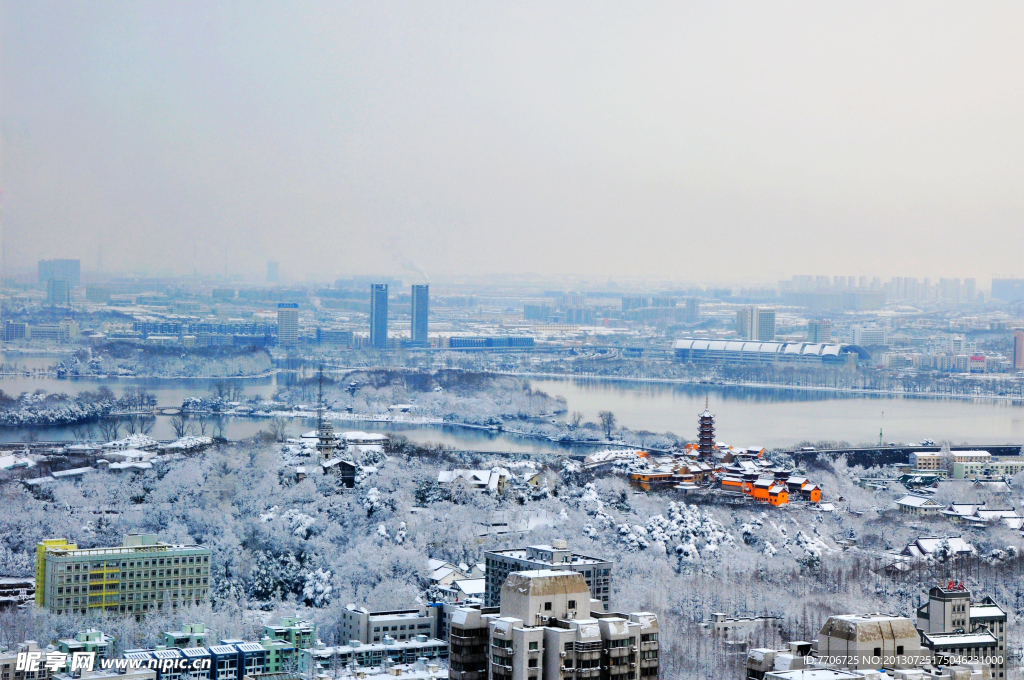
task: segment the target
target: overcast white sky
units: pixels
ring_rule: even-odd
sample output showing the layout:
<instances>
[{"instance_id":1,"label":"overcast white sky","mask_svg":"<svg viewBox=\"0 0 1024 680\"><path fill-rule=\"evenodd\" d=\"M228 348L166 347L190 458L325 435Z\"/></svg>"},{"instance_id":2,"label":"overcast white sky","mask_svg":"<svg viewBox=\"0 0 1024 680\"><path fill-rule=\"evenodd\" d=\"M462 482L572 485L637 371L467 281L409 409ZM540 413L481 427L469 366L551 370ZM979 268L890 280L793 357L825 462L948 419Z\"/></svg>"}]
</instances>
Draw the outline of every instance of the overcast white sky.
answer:
<instances>
[{"instance_id":1,"label":"overcast white sky","mask_svg":"<svg viewBox=\"0 0 1024 680\"><path fill-rule=\"evenodd\" d=\"M94 269L101 243L105 269L221 272L227 245L230 271L256 277L273 258L290 277L396 273L412 262L432 274L504 272L669 277L682 281L773 280L795 274L958 276L1024 275L1024 3L771 2L466 2L0 2L0 89L2 220L9 264L33 266L37 257L82 257L84 269Z\"/></svg>"}]
</instances>

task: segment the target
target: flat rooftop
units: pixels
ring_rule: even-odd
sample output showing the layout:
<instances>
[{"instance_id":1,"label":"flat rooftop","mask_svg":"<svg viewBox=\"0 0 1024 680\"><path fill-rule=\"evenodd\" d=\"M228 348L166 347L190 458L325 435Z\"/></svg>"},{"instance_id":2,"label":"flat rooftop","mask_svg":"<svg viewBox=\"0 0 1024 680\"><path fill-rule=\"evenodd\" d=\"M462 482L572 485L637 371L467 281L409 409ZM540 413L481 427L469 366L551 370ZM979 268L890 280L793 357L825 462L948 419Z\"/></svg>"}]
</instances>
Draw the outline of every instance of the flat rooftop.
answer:
<instances>
[{"instance_id":1,"label":"flat rooftop","mask_svg":"<svg viewBox=\"0 0 1024 680\"><path fill-rule=\"evenodd\" d=\"M540 560L533 557L528 557L528 550L525 548L510 549L487 551L487 553L516 559L525 560L539 564L549 564L553 566L559 566L567 564L589 564L610 563L610 560L575 553L571 553L571 562L569 563ZM535 546L542 549L554 550L549 547Z\"/></svg>"}]
</instances>

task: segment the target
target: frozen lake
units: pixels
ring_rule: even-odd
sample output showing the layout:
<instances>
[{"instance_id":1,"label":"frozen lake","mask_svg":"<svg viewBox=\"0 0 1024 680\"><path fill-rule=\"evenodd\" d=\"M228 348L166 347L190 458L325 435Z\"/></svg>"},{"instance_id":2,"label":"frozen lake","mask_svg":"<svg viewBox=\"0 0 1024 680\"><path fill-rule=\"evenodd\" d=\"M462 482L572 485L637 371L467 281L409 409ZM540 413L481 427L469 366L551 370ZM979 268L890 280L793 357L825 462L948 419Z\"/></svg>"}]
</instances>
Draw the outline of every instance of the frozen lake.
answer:
<instances>
[{"instance_id":1,"label":"frozen lake","mask_svg":"<svg viewBox=\"0 0 1024 680\"><path fill-rule=\"evenodd\" d=\"M703 411L706 396L716 417L717 439L736 446L788 446L804 441L838 440L856 443L877 443L881 426L886 442L919 442L922 438L959 443L1024 443L1024 404L982 399L966 400L862 395L760 388L577 379L530 379L533 388L567 398L569 411L581 411L587 420L596 422L598 410L611 410L621 426L658 432L670 431L691 439L696 438L697 414Z\"/></svg>"},{"instance_id":2,"label":"frozen lake","mask_svg":"<svg viewBox=\"0 0 1024 680\"><path fill-rule=\"evenodd\" d=\"M612 410L621 426L658 432L670 431L694 439L697 415L703 408L706 395L717 418L717 438L736 446L789 446L804 441L836 440L856 443L877 443L881 426L885 440L906 443L928 438L963 443L1024 443L1024 404L985 399L963 400L850 394L765 388L676 384L588 379L530 379L533 388L567 398L569 411L581 411L587 420L596 421L599 410ZM39 389L72 394L105 386L120 394L128 387L140 387L155 394L161 406L179 406L185 397L208 394L214 379L108 379L86 378L59 380L52 377L0 376L0 390L11 395ZM399 432L417 443L439 443L468 450L563 453L571 449L553 442L529 439L494 432L445 427L414 427L382 423L339 424L341 428ZM266 377L232 380L242 385L246 395L270 397L280 388L299 379L296 373L281 371ZM233 439L249 437L267 426L262 420L230 419L226 421L226 435ZM55 357L7 355L3 360L37 369L57 362ZM37 428L34 433L42 440L74 439L68 428ZM164 439L173 437L169 418L158 418L153 436ZM0 441L22 441L29 433L14 429L0 429ZM296 420L289 424L289 435L311 430L312 423Z\"/></svg>"}]
</instances>

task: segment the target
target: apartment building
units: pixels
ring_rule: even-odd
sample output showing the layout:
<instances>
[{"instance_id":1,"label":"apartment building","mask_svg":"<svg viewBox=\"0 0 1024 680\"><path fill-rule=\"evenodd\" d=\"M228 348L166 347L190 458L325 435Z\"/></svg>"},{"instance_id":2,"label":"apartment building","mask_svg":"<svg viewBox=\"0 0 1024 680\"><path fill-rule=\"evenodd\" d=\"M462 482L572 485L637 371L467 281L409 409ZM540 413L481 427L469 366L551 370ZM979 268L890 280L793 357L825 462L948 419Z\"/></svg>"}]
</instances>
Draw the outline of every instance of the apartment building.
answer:
<instances>
[{"instance_id":1,"label":"apartment building","mask_svg":"<svg viewBox=\"0 0 1024 680\"><path fill-rule=\"evenodd\" d=\"M269 639L286 641L298 649L313 647L316 641L316 628L314 623L296 617L283 617L278 624L264 625L263 635Z\"/></svg>"},{"instance_id":2,"label":"apartment building","mask_svg":"<svg viewBox=\"0 0 1024 680\"><path fill-rule=\"evenodd\" d=\"M220 643L208 647L178 648L135 649L126 651L122 657L142 662L144 666L153 666L159 669L160 680L240 680L269 673L267 665L267 651L262 644L240 640L221 640ZM173 661L174 667L166 670L162 664Z\"/></svg>"},{"instance_id":3,"label":"apartment building","mask_svg":"<svg viewBox=\"0 0 1024 680\"><path fill-rule=\"evenodd\" d=\"M17 670L17 658L19 653L31 653L44 655L46 651L39 647L36 641L27 640L14 646L9 651L0 647L0 680L49 680L52 676L51 672L45 663L39 663L37 670Z\"/></svg>"},{"instance_id":4,"label":"apartment building","mask_svg":"<svg viewBox=\"0 0 1024 680\"><path fill-rule=\"evenodd\" d=\"M343 611L340 623L342 639L359 642L363 644L380 643L387 637L400 641L414 639L421 634L432 638L437 637L437 616L426 607L411 609L369 612L365 607L358 607L350 603Z\"/></svg>"},{"instance_id":5,"label":"apartment building","mask_svg":"<svg viewBox=\"0 0 1024 680\"><path fill-rule=\"evenodd\" d=\"M208 596L211 551L207 547L176 545L159 542L155 534L127 534L120 547L81 549L62 538L45 540L36 545L36 605L60 614L71 613L83 614L100 609L123 613L130 612L141 615L150 610L176 609L187 604L204 602Z\"/></svg>"},{"instance_id":6,"label":"apartment building","mask_svg":"<svg viewBox=\"0 0 1024 680\"><path fill-rule=\"evenodd\" d=\"M947 663L955 659L987 663L993 680L1005 679L1006 667L1006 639L1007 613L989 597L973 602L971 593L962 582L950 581L943 585L931 588L928 593L928 601L917 609L917 618L923 644L939 659L945 659Z\"/></svg>"},{"instance_id":7,"label":"apartment building","mask_svg":"<svg viewBox=\"0 0 1024 680\"><path fill-rule=\"evenodd\" d=\"M929 452L915 451L910 454L909 461L911 468L917 470L939 470L945 468L945 455L939 452Z\"/></svg>"},{"instance_id":8,"label":"apartment building","mask_svg":"<svg viewBox=\"0 0 1024 680\"><path fill-rule=\"evenodd\" d=\"M167 647L188 648L204 647L214 641L215 635L213 631L208 631L204 623L193 623L191 624L183 624L181 630L163 632L160 637L161 644Z\"/></svg>"},{"instance_id":9,"label":"apartment building","mask_svg":"<svg viewBox=\"0 0 1024 680\"><path fill-rule=\"evenodd\" d=\"M1018 456L1008 456L1010 457L993 458L959 461L953 463L952 479L987 479L1007 477L1011 477L1024 470L1024 459Z\"/></svg>"},{"instance_id":10,"label":"apartment building","mask_svg":"<svg viewBox=\"0 0 1024 680\"><path fill-rule=\"evenodd\" d=\"M511 573L519 571L546 570L577 572L581 574L590 590L592 598L601 602L605 611L608 610L611 585L612 562L604 559L571 552L565 540L554 540L551 545L537 545L524 548L490 551L485 552L486 573L485 578L484 605L488 607L500 606L501 593L504 583Z\"/></svg>"},{"instance_id":11,"label":"apartment building","mask_svg":"<svg viewBox=\"0 0 1024 680\"><path fill-rule=\"evenodd\" d=\"M448 657L448 644L442 640L429 638L425 635L420 635L411 640L397 641L389 637L379 643L363 644L353 640L349 645L331 646L318 644L313 648L300 650L298 668L300 673L306 674L313 670L329 670L333 668L342 668L350 665L373 668L388 667L393 664L412 664L421 659L434 660L442 659Z\"/></svg>"},{"instance_id":12,"label":"apartment building","mask_svg":"<svg viewBox=\"0 0 1024 680\"><path fill-rule=\"evenodd\" d=\"M276 674L294 674L298 668L300 644L303 648L315 647L315 626L296 617L285 617L277 624L265 625L263 637L257 642L234 639L216 640L214 633L201 623L185 624L180 631L165 632L161 636L161 645L153 649L134 649L125 651L122 657L159 665L162 661L177 661L181 666L168 670L160 667L160 680L245 680L245 677L266 676Z\"/></svg>"},{"instance_id":13,"label":"apartment building","mask_svg":"<svg viewBox=\"0 0 1024 680\"><path fill-rule=\"evenodd\" d=\"M95 654L97 658L111 658L113 651L114 638L96 629L87 629L78 633L75 638L71 639L58 640L57 646L60 651L66 654L82 653L82 652Z\"/></svg>"},{"instance_id":14,"label":"apartment building","mask_svg":"<svg viewBox=\"0 0 1024 680\"><path fill-rule=\"evenodd\" d=\"M451 670L453 680L483 679L479 667L480 635L464 624L486 621L489 658L487 662L490 680L584 680L635 680L658 677L659 667L659 627L656 615L645 612L625 614L592 612L589 588L582 574L572 571L536 570L511 573L503 587L499 614L475 616L471 610L463 617L452 620L452 635L465 642L458 661L465 670Z\"/></svg>"}]
</instances>

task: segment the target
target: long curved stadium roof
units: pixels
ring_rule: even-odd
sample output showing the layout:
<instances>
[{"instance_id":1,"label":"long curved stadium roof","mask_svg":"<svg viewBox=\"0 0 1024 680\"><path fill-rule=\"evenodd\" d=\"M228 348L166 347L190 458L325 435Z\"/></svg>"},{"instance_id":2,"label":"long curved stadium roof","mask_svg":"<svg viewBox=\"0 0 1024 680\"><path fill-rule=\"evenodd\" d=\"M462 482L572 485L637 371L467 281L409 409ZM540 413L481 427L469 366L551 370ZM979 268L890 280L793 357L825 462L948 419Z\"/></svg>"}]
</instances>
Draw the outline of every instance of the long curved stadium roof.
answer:
<instances>
[{"instance_id":1,"label":"long curved stadium roof","mask_svg":"<svg viewBox=\"0 0 1024 680\"><path fill-rule=\"evenodd\" d=\"M747 341L733 341L690 339L679 339L674 344L674 350L716 351L778 354L792 356L838 356L842 353L851 351L859 353L857 346L832 343L790 343Z\"/></svg>"}]
</instances>

